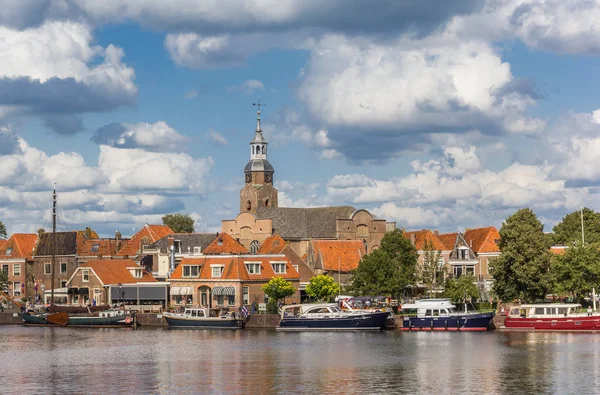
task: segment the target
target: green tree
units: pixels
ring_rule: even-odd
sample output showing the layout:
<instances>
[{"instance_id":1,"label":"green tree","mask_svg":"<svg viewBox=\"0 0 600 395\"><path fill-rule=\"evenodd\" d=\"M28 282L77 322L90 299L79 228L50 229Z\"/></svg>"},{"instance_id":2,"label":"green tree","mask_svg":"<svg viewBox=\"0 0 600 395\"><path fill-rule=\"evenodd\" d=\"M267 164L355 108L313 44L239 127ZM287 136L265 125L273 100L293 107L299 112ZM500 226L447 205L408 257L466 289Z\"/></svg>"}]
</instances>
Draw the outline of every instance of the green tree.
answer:
<instances>
[{"instance_id":1,"label":"green tree","mask_svg":"<svg viewBox=\"0 0 600 395\"><path fill-rule=\"evenodd\" d=\"M0 220L0 239L4 239L7 238L7 231L5 225Z\"/></svg>"},{"instance_id":2,"label":"green tree","mask_svg":"<svg viewBox=\"0 0 600 395\"><path fill-rule=\"evenodd\" d=\"M320 301L329 301L333 296L338 294L340 289L339 284L336 283L332 277L325 275L318 275L311 278L308 285L306 287L306 293L310 296Z\"/></svg>"},{"instance_id":3,"label":"green tree","mask_svg":"<svg viewBox=\"0 0 600 395\"><path fill-rule=\"evenodd\" d=\"M581 211L578 210L564 216L561 222L554 226L553 231L554 232L553 239L554 244L568 245L570 243L582 240ZM583 217L585 241L587 243L596 243L600 242L600 214L588 208L583 208Z\"/></svg>"},{"instance_id":4,"label":"green tree","mask_svg":"<svg viewBox=\"0 0 600 395\"><path fill-rule=\"evenodd\" d=\"M548 249L547 241L543 232L543 225L531 209L525 208L519 210L505 220L501 229L499 247L501 251L501 255L493 261L490 271L495 281L493 287L495 293L501 300L508 301L518 298L524 301L528 302L543 298L552 288L552 277L550 271L551 254Z\"/></svg>"},{"instance_id":5,"label":"green tree","mask_svg":"<svg viewBox=\"0 0 600 395\"><path fill-rule=\"evenodd\" d=\"M580 241L570 244L564 255L557 255L553 257L552 270L555 282L555 292L560 295L569 294L575 298L580 299L590 292L591 292L593 287L600 285L600 246L597 244L584 244Z\"/></svg>"},{"instance_id":6,"label":"green tree","mask_svg":"<svg viewBox=\"0 0 600 395\"><path fill-rule=\"evenodd\" d=\"M475 278L472 276L466 276L464 275L457 278L448 278L445 284L443 296L449 298L454 302L458 302L463 301L466 299L479 297L479 291L475 283Z\"/></svg>"},{"instance_id":7,"label":"green tree","mask_svg":"<svg viewBox=\"0 0 600 395\"><path fill-rule=\"evenodd\" d=\"M434 289L440 287L444 282L444 263L443 263L441 251L435 250L431 240L425 240L423 247L423 263L419 269L419 279L427 288L430 296L433 296Z\"/></svg>"},{"instance_id":8,"label":"green tree","mask_svg":"<svg viewBox=\"0 0 600 395\"><path fill-rule=\"evenodd\" d=\"M3 272L5 271L0 270L0 291L4 291L8 287L9 279L7 273Z\"/></svg>"},{"instance_id":9,"label":"green tree","mask_svg":"<svg viewBox=\"0 0 600 395\"><path fill-rule=\"evenodd\" d=\"M163 224L168 226L176 233L194 233L194 219L191 218L190 215L181 213L176 213L174 214L167 214L162 217Z\"/></svg>"},{"instance_id":10,"label":"green tree","mask_svg":"<svg viewBox=\"0 0 600 395\"><path fill-rule=\"evenodd\" d=\"M268 296L270 300L274 300L276 302L283 300L287 297L294 295L296 291L293 286L291 282L286 280L281 277L273 277L268 283L262 286L263 292Z\"/></svg>"},{"instance_id":11,"label":"green tree","mask_svg":"<svg viewBox=\"0 0 600 395\"><path fill-rule=\"evenodd\" d=\"M380 248L362 258L357 269L352 274L351 285L349 289L354 295L392 295L399 299L407 286L415 283L415 276L418 256L415 248L410 241L402 235L402 231L397 229L383 236Z\"/></svg>"}]
</instances>

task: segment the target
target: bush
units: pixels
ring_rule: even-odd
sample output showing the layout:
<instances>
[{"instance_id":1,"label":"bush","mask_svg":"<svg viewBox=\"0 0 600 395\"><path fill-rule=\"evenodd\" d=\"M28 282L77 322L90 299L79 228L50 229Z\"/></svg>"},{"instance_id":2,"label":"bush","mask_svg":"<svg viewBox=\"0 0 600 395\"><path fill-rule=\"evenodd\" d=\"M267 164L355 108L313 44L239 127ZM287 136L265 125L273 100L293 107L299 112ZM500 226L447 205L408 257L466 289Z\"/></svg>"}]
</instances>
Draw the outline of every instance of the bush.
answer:
<instances>
[{"instance_id":1,"label":"bush","mask_svg":"<svg viewBox=\"0 0 600 395\"><path fill-rule=\"evenodd\" d=\"M274 299L269 299L269 301L267 303L266 310L267 314L278 314L278 308L277 301Z\"/></svg>"}]
</instances>

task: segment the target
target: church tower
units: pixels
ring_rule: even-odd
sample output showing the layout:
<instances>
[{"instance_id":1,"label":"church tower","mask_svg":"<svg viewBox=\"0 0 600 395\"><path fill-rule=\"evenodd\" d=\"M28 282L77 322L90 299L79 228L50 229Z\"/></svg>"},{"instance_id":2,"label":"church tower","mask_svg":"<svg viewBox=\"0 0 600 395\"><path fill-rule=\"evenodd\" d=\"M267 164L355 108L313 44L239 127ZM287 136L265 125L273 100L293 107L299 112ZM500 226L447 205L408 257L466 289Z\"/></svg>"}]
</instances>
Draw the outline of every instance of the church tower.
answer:
<instances>
[{"instance_id":1,"label":"church tower","mask_svg":"<svg viewBox=\"0 0 600 395\"><path fill-rule=\"evenodd\" d=\"M245 184L240 193L240 212L256 212L258 207L278 207L278 190L273 187L273 179L274 169L267 159L267 149L268 143L262 134L260 114L260 101L258 107L257 126L255 132L254 138L250 143L250 159L244 169L245 177Z\"/></svg>"}]
</instances>

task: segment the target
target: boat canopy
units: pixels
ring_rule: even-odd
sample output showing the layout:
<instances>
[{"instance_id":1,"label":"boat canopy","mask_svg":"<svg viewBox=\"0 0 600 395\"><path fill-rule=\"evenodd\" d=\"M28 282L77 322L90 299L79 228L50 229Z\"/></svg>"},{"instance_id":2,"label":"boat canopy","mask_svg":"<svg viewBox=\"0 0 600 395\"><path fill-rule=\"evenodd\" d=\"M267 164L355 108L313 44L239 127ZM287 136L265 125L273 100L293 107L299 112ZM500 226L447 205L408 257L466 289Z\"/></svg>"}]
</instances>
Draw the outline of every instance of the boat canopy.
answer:
<instances>
[{"instance_id":1,"label":"boat canopy","mask_svg":"<svg viewBox=\"0 0 600 395\"><path fill-rule=\"evenodd\" d=\"M516 305L512 307L514 308L567 308L572 308L581 307L581 304L571 303L549 303L545 304L528 304Z\"/></svg>"}]
</instances>

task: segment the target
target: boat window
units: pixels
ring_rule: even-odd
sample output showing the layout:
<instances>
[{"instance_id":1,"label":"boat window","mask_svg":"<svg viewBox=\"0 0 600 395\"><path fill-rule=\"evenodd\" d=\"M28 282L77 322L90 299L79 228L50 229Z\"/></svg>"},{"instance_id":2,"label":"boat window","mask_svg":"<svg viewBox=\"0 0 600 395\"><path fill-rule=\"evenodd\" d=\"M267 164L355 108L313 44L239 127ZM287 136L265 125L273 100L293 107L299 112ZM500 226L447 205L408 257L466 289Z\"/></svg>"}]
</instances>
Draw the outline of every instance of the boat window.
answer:
<instances>
[{"instance_id":1,"label":"boat window","mask_svg":"<svg viewBox=\"0 0 600 395\"><path fill-rule=\"evenodd\" d=\"M515 308L510 310L510 315L513 316L518 316L519 314L519 309L517 308Z\"/></svg>"},{"instance_id":2,"label":"boat window","mask_svg":"<svg viewBox=\"0 0 600 395\"><path fill-rule=\"evenodd\" d=\"M337 306L332 306L331 309L332 312L341 312L341 309Z\"/></svg>"},{"instance_id":3,"label":"boat window","mask_svg":"<svg viewBox=\"0 0 600 395\"><path fill-rule=\"evenodd\" d=\"M535 307L535 314L537 315L541 315L545 314L544 308L537 307L536 309ZM551 309L550 309L548 310L553 310Z\"/></svg>"},{"instance_id":4,"label":"boat window","mask_svg":"<svg viewBox=\"0 0 600 395\"><path fill-rule=\"evenodd\" d=\"M403 308L401 311L402 314L407 315L416 315L417 313L417 309L411 308Z\"/></svg>"},{"instance_id":5,"label":"boat window","mask_svg":"<svg viewBox=\"0 0 600 395\"><path fill-rule=\"evenodd\" d=\"M204 311L200 310L199 312L198 310L198 317L205 317Z\"/></svg>"},{"instance_id":6,"label":"boat window","mask_svg":"<svg viewBox=\"0 0 600 395\"><path fill-rule=\"evenodd\" d=\"M567 313L567 308L565 307L561 307L563 308L558 308L558 314L562 315L566 315Z\"/></svg>"},{"instance_id":7,"label":"boat window","mask_svg":"<svg viewBox=\"0 0 600 395\"><path fill-rule=\"evenodd\" d=\"M432 310L430 309L426 309L425 315L426 317L429 316L429 317L432 316Z\"/></svg>"},{"instance_id":8,"label":"boat window","mask_svg":"<svg viewBox=\"0 0 600 395\"><path fill-rule=\"evenodd\" d=\"M434 309L436 310L433 310L433 315L434 317L438 317L440 314L438 309Z\"/></svg>"},{"instance_id":9,"label":"boat window","mask_svg":"<svg viewBox=\"0 0 600 395\"><path fill-rule=\"evenodd\" d=\"M192 310L191 313L192 317L196 317L197 316L197 312L196 310Z\"/></svg>"},{"instance_id":10,"label":"boat window","mask_svg":"<svg viewBox=\"0 0 600 395\"><path fill-rule=\"evenodd\" d=\"M322 313L329 313L329 311L326 307L324 308L315 308L308 311L307 314Z\"/></svg>"}]
</instances>

